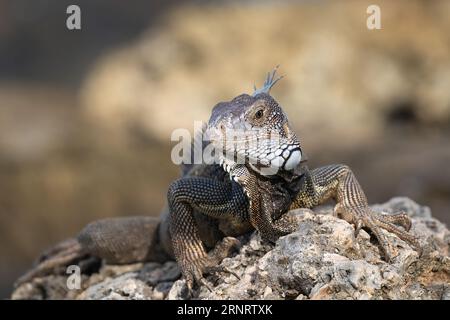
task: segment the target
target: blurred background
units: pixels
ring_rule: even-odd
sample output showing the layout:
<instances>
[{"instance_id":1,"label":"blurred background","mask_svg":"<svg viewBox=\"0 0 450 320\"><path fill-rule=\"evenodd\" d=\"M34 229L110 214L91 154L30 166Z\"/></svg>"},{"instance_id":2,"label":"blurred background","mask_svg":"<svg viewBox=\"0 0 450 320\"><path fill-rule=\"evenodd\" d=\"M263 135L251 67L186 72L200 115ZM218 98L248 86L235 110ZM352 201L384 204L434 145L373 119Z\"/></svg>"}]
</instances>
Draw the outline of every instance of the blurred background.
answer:
<instances>
[{"instance_id":1,"label":"blurred background","mask_svg":"<svg viewBox=\"0 0 450 320\"><path fill-rule=\"evenodd\" d=\"M312 167L332 163L346 163L352 167L372 203L385 201L394 196L404 195L432 208L434 216L450 224L450 1L242 1L52 0L0 0L0 297L8 297L14 280L27 269L43 249L77 233L88 222L103 217L133 215L157 215L164 204L168 185L178 174L178 169L170 160L170 133L177 127L192 129L194 120L207 120L211 109L217 102L230 99L241 93L251 93L254 81L260 86L266 73L278 64L285 77L271 92L285 109L300 137ZM71 31L66 28L66 7L77 3L81 9L82 31ZM367 30L367 7L374 2L381 7L382 30Z\"/></svg>"}]
</instances>

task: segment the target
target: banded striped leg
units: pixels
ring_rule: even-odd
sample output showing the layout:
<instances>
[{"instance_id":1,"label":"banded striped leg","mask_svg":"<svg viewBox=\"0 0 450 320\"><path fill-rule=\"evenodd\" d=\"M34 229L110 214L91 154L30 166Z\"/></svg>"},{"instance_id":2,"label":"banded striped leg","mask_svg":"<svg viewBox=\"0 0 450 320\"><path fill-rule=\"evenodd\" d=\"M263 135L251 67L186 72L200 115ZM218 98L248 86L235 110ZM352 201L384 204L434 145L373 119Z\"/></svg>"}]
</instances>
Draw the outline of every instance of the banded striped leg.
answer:
<instances>
[{"instance_id":1,"label":"banded striped leg","mask_svg":"<svg viewBox=\"0 0 450 320\"><path fill-rule=\"evenodd\" d=\"M168 198L170 213L170 230L175 257L190 291L195 283L200 283L210 289L203 277L204 272L228 271L218 268L218 264L235 248L239 245L239 241L231 237L224 238L214 249L207 253L198 231L198 227L192 212L195 209L209 216L221 219L233 216L246 215L247 209L247 200L241 188L235 183L224 183L207 177L185 177L172 183L168 192Z\"/></svg>"},{"instance_id":2,"label":"banded striped leg","mask_svg":"<svg viewBox=\"0 0 450 320\"><path fill-rule=\"evenodd\" d=\"M292 233L297 227L296 222L284 217L280 219L274 220L272 218L274 210L273 205L273 192L276 190L271 190L270 185L266 185L265 187L270 186L266 189L260 184L259 184L259 188L249 188L249 197L251 201L249 208L250 223L260 232L262 238L275 243L279 237Z\"/></svg>"},{"instance_id":3,"label":"banded striped leg","mask_svg":"<svg viewBox=\"0 0 450 320\"><path fill-rule=\"evenodd\" d=\"M411 226L411 222L408 216L402 212L391 215L387 215L375 212L369 207L366 197L361 187L356 178L348 166L344 165L331 165L311 170L311 174L314 188L314 195L316 204L322 203L330 197L335 199L337 203L334 210L335 214L346 221L355 225L355 235L357 235L360 229L364 227L370 230L377 238L386 261L388 261L393 257L388 240L381 230L384 229L396 235L401 239L416 249L420 255L421 251L420 245L416 237L408 233ZM397 225L402 226L405 230L401 229Z\"/></svg>"},{"instance_id":4,"label":"banded striped leg","mask_svg":"<svg viewBox=\"0 0 450 320\"><path fill-rule=\"evenodd\" d=\"M268 181L263 181L250 172L244 165L232 165L228 170L235 181L241 185L249 200L249 220L253 227L260 232L262 238L272 242L276 242L280 236L286 235L292 232L296 229L296 225L288 219L282 219L274 220L273 216L276 210L279 210L283 208L274 208L274 203L282 207L282 203L276 202L276 199L288 199L288 194L282 193Z\"/></svg>"}]
</instances>

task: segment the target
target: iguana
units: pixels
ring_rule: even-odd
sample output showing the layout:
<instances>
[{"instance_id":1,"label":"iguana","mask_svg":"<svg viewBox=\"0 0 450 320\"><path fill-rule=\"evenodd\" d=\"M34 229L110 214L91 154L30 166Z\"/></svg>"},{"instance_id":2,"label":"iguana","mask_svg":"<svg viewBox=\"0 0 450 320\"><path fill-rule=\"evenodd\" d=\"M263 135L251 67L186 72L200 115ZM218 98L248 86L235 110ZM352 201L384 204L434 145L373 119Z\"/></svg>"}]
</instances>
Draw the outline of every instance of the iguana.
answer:
<instances>
[{"instance_id":1,"label":"iguana","mask_svg":"<svg viewBox=\"0 0 450 320\"><path fill-rule=\"evenodd\" d=\"M170 185L167 196L168 204L159 219L146 216L103 219L89 224L74 238L61 243L42 255L35 267L17 281L18 285L39 276L54 272L56 268L75 262L86 256L97 257L112 265L146 261L164 261L175 258L190 291L195 283L210 287L202 275L211 272L232 272L220 267L220 261L240 245L236 237L255 229L259 231L262 237L272 242L294 230L297 226L283 214L293 208L313 208L331 198L337 201L333 213L355 226L355 237L362 227L371 231L378 240L384 258L388 261L392 258L392 251L382 229L389 231L420 251L419 239L408 233L412 223L404 212L387 215L370 209L363 190L349 167L345 165L336 164L309 170L300 142L279 103L268 93L277 81L275 68L267 77L263 87L255 90L252 95L242 94L227 102L218 103L213 109L205 134L215 148L219 164L194 164L183 166L183 176Z\"/></svg>"}]
</instances>

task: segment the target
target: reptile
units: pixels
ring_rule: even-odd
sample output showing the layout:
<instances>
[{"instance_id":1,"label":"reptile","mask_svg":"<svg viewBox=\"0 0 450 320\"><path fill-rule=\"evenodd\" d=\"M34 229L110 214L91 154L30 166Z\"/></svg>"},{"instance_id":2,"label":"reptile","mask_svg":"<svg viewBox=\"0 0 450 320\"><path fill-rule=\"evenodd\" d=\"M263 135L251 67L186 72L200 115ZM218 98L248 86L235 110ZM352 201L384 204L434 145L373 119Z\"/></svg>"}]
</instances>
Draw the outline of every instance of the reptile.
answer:
<instances>
[{"instance_id":1,"label":"reptile","mask_svg":"<svg viewBox=\"0 0 450 320\"><path fill-rule=\"evenodd\" d=\"M74 238L62 242L41 255L34 267L17 281L16 285L30 281L34 278L54 272L62 267L89 257L101 258L106 264L123 264L147 261L161 262L175 259L190 291L196 283L210 288L203 275L214 272L233 272L220 266L220 262L238 248L241 243L235 238L256 229L264 239L274 243L280 237L293 232L298 226L284 213L296 208L313 208L331 199L335 200L334 214L355 226L355 238L361 228L367 229L378 241L381 254L388 263L393 257L393 251L382 229L394 234L416 249L420 254L421 250L418 239L410 233L411 221L405 212L386 214L372 210L362 189L351 169L347 165L337 164L309 170L301 144L280 104L270 94L270 90L281 77L276 77L276 67L267 77L262 88L254 90L253 95L241 94L230 101L218 103L213 109L204 134L208 139L208 143L214 147L216 163L182 164L182 176L170 184L167 195L167 205L159 218L143 216L135 217L107 218L90 223Z\"/></svg>"}]
</instances>

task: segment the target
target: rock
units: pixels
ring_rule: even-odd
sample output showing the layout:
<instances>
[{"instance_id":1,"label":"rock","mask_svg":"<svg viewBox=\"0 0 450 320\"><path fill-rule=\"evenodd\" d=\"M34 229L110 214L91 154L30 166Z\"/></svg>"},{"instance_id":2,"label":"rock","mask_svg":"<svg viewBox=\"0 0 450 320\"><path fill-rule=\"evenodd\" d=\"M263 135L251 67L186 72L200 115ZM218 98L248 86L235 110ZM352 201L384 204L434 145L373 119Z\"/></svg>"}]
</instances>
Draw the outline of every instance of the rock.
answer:
<instances>
[{"instance_id":1,"label":"rock","mask_svg":"<svg viewBox=\"0 0 450 320\"><path fill-rule=\"evenodd\" d=\"M150 286L155 286L162 282L172 281L172 282L179 278L180 274L180 271L176 263L172 261L167 261L169 262L164 263L162 267L159 263L147 263L142 269L139 274L139 278Z\"/></svg>"},{"instance_id":2,"label":"rock","mask_svg":"<svg viewBox=\"0 0 450 320\"><path fill-rule=\"evenodd\" d=\"M384 232L397 254L388 264L380 256L379 247L369 234L362 229L355 239L353 226L342 220L331 215L333 208L321 208L315 212L308 209L300 209L289 212L299 223L297 231L280 238L274 245L262 240L257 232L241 237L243 245L237 254L222 261L222 265L237 274L238 278L231 274L209 275L205 277L212 288L212 292L203 286L194 290L192 298L205 299L411 299L450 299L450 259L449 255L450 231L441 223L432 217L430 209L419 205L407 198L394 198L383 204L372 207L387 214L403 209L413 220L411 232L419 238L424 250L421 257L404 242L391 233ZM54 275L36 279L16 289L12 296L13 299L32 299L55 298L84 299L188 299L189 293L184 280L177 280L180 276L179 269L173 261L162 264L152 262L125 266L103 266L98 273L89 276L83 275L83 285L80 290L72 291L64 287L65 277Z\"/></svg>"},{"instance_id":3,"label":"rock","mask_svg":"<svg viewBox=\"0 0 450 320\"><path fill-rule=\"evenodd\" d=\"M177 280L173 285L168 294L167 299L170 300L178 300L187 299L188 297L188 292L186 284L187 283L183 280Z\"/></svg>"},{"instance_id":4,"label":"rock","mask_svg":"<svg viewBox=\"0 0 450 320\"><path fill-rule=\"evenodd\" d=\"M173 282L161 282L154 288L153 299L156 300L163 300L168 294L173 286Z\"/></svg>"},{"instance_id":5,"label":"rock","mask_svg":"<svg viewBox=\"0 0 450 320\"><path fill-rule=\"evenodd\" d=\"M90 287L79 296L78 299L95 300L140 300L151 299L152 295L152 289L139 279L136 279L137 273L132 272L116 277L118 278L108 279Z\"/></svg>"}]
</instances>

